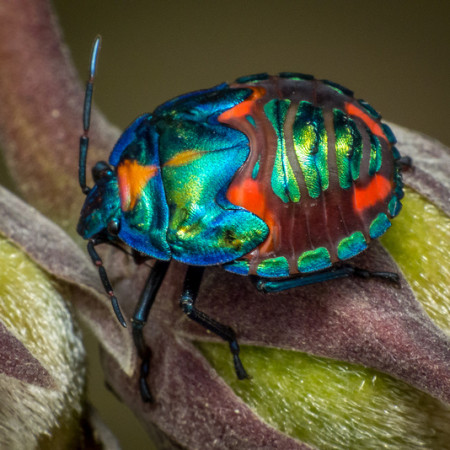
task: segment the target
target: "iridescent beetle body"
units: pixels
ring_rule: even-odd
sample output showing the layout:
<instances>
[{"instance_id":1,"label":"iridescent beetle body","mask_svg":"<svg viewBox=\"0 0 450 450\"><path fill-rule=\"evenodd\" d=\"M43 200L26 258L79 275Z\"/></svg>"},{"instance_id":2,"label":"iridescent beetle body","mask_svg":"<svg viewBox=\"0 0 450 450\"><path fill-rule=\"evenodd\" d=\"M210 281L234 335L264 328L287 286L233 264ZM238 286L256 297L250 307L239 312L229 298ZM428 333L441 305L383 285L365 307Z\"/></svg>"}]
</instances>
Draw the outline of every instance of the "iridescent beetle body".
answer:
<instances>
[{"instance_id":1,"label":"iridescent beetle body","mask_svg":"<svg viewBox=\"0 0 450 450\"><path fill-rule=\"evenodd\" d=\"M101 162L94 171L95 187L88 192L77 231L91 243L90 252L92 259L102 265L93 247L100 243L121 241L142 254L161 261L177 260L190 265L181 304L189 316L229 342L239 379L247 376L238 357L239 350L234 331L199 312L194 305L203 266L222 265L226 270L244 275L253 275L260 290L274 291L362 272L367 276L368 272L345 265L341 268L335 264L348 260L367 248L368 243L384 233L401 208L400 200L403 195L398 151L394 147L395 139L389 128L380 122L380 116L365 102L355 100L350 91L334 83L317 80L308 75L283 73L278 76L258 75L240 78L235 82L177 97L135 120L119 139L108 161L111 167ZM151 398L145 383L148 363L141 330L168 265L160 262L149 279L156 290L138 305L132 326L139 328L136 344L145 366L141 374L141 389L144 400ZM378 272L371 275L394 279L396 274ZM115 301L107 278L104 286ZM85 157L87 144L79 153ZM80 173L84 170L80 156Z\"/></svg>"}]
</instances>

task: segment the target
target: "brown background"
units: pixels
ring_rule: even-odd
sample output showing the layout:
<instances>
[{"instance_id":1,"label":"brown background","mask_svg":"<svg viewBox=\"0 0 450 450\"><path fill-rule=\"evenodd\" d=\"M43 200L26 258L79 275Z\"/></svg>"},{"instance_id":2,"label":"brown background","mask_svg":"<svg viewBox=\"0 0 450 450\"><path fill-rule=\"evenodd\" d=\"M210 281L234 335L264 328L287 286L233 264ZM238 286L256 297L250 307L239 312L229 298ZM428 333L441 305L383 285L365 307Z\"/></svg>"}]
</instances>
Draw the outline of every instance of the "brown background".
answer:
<instances>
[{"instance_id":1,"label":"brown background","mask_svg":"<svg viewBox=\"0 0 450 450\"><path fill-rule=\"evenodd\" d=\"M91 43L96 34L102 34L103 41L96 95L96 101L114 123L123 128L139 114L152 111L159 104L182 93L213 86L223 81L232 81L238 76L261 72L295 71L314 74L317 78L328 78L354 90L356 96L366 99L388 120L424 132L450 145L450 1L335 1L331 0L219 1L80 0L73 2L58 0L55 5L76 63L86 74Z\"/></svg>"},{"instance_id":2,"label":"brown background","mask_svg":"<svg viewBox=\"0 0 450 450\"><path fill-rule=\"evenodd\" d=\"M450 145L450 2L414 0L404 1L286 1L220 1L78 0L74 2L58 0L54 3L76 64L84 78L87 71L91 43L96 34L102 34L103 42L95 100L111 121L122 128L143 112L149 112L165 100L189 91L210 87L223 81L232 81L238 76L261 72L295 71L314 74L317 78L328 78L354 90L356 96L366 99L389 121L424 132ZM142 448L146 439L143 431L126 415L127 411L108 393L103 393L102 376L98 374L92 377L91 393L111 428L120 438L124 449ZM73 125L81 128L81 110L80 122Z\"/></svg>"}]
</instances>

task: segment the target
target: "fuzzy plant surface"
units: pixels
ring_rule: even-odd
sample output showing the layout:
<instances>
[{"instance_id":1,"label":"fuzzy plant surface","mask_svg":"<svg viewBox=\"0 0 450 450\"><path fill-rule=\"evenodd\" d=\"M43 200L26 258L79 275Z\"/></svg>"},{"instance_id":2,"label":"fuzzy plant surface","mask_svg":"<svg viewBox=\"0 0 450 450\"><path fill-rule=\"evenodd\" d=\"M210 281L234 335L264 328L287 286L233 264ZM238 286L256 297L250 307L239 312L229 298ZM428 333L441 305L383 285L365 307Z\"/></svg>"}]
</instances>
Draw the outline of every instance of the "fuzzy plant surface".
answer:
<instances>
[{"instance_id":1,"label":"fuzzy plant surface","mask_svg":"<svg viewBox=\"0 0 450 450\"><path fill-rule=\"evenodd\" d=\"M71 448L77 442L79 433L77 427L81 417L84 385L84 351L79 330L75 329L67 305L45 272L37 266L18 248L4 237L0 237L0 345L1 349L0 394L2 401L0 407L0 447L5 448L33 448L38 445L42 448L61 447Z\"/></svg>"},{"instance_id":2,"label":"fuzzy plant surface","mask_svg":"<svg viewBox=\"0 0 450 450\"><path fill-rule=\"evenodd\" d=\"M79 327L73 319L72 308L68 301L72 296L71 291L54 282L53 277L37 264L15 243L0 232L0 399L0 448L11 449L36 448L43 449L118 448L117 441L92 408L86 403L85 392L86 374L85 353Z\"/></svg>"},{"instance_id":3,"label":"fuzzy plant surface","mask_svg":"<svg viewBox=\"0 0 450 450\"><path fill-rule=\"evenodd\" d=\"M246 364L252 368L252 380L239 383L227 358L228 349L225 345L202 342L197 345L214 367L238 395L269 423L291 436L320 448L446 448L450 440L450 406L393 377L363 366L313 356L303 353L270 348L246 347L242 349ZM407 189L402 215L396 219L395 226L381 241L395 259L429 316L446 332L450 332L450 305L449 266L445 264L450 253L450 219L436 207L414 191Z\"/></svg>"},{"instance_id":4,"label":"fuzzy plant surface","mask_svg":"<svg viewBox=\"0 0 450 450\"><path fill-rule=\"evenodd\" d=\"M206 271L197 302L203 311L237 330L244 363L252 379L239 382L233 376L231 359L224 344L185 317L178 306L186 266L173 262L155 301L144 336L152 350L150 388L155 398L154 404L143 404L138 387L139 361L134 347L129 320L150 269L147 264L136 266L129 256L110 247L99 250L128 323L126 330L118 324L95 269L83 249L74 243L75 227L83 199L77 182L77 158L73 143L79 140L79 131L72 126L79 121L83 103L83 84L79 81L48 0L0 2L0 142L7 171L18 197L0 188L0 233L6 246L20 249L70 301L101 343L105 376L111 389L139 418L149 432L159 437L159 448L194 448L241 449L284 448L446 448L450 439L444 423L449 423L450 383L450 349L448 317L450 150L429 137L391 124L401 153L414 159L414 168L403 175L407 190L404 209L382 242L376 242L353 262L370 270L390 270L400 274L400 288L379 280L342 279L268 296L257 292L248 279L213 267ZM119 133L94 109L88 165L107 158ZM0 327L12 328L24 320L23 330L38 328L46 323L27 316L18 303L16 312L21 318L12 322L2 308ZM7 383L15 350L9 347L0 360L0 379L13 397L18 394L16 385ZM3 265L17 267L16 257L6 256Z\"/></svg>"}]
</instances>

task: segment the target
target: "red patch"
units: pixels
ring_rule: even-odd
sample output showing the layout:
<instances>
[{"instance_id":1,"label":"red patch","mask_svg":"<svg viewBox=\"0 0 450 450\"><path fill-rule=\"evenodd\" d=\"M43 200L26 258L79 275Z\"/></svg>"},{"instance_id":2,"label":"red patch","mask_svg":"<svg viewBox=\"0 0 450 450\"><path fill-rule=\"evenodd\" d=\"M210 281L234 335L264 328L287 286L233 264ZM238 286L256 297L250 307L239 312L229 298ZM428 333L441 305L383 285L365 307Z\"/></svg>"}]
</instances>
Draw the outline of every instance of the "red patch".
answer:
<instances>
[{"instance_id":1,"label":"red patch","mask_svg":"<svg viewBox=\"0 0 450 450\"><path fill-rule=\"evenodd\" d=\"M219 122L226 122L234 118L244 118L252 113L252 109L255 103L266 94L266 90L261 87L249 87L253 92L247 99L226 111L221 114L218 118Z\"/></svg>"},{"instance_id":2,"label":"red patch","mask_svg":"<svg viewBox=\"0 0 450 450\"><path fill-rule=\"evenodd\" d=\"M378 122L372 118L366 113L352 103L345 103L345 112L351 116L357 117L363 121L365 125L369 128L372 133L382 138L387 141L389 141L384 133L382 128Z\"/></svg>"},{"instance_id":3,"label":"red patch","mask_svg":"<svg viewBox=\"0 0 450 450\"><path fill-rule=\"evenodd\" d=\"M244 208L253 213L264 221L267 225L269 229L269 234L265 240L258 248L261 253L270 252L274 246L274 239L276 231L275 220L273 213L268 209L265 195L260 188L260 183L252 179L245 179L240 185L232 184L227 193L227 197L230 202L236 205Z\"/></svg>"},{"instance_id":4,"label":"red patch","mask_svg":"<svg viewBox=\"0 0 450 450\"><path fill-rule=\"evenodd\" d=\"M366 187L362 188L355 187L354 191L353 206L356 211L360 212L373 206L380 201L384 201L392 191L392 182L381 175L375 174L368 185Z\"/></svg>"}]
</instances>

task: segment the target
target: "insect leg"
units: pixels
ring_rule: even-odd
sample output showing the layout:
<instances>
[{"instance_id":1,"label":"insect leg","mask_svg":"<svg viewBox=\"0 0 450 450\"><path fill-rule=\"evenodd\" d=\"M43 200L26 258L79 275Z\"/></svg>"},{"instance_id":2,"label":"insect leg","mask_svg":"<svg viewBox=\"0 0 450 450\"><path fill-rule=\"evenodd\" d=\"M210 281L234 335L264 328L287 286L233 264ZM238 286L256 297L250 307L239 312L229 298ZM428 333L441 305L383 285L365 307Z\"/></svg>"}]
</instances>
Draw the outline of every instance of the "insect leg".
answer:
<instances>
[{"instance_id":1,"label":"insect leg","mask_svg":"<svg viewBox=\"0 0 450 450\"><path fill-rule=\"evenodd\" d=\"M237 342L235 331L230 327L222 324L213 319L195 307L195 303L198 293L204 269L203 267L193 266L189 266L186 276L183 288L183 293L180 300L180 305L183 311L188 317L228 342L233 356L233 360L237 377L240 379L249 378L239 357L239 346Z\"/></svg>"},{"instance_id":2,"label":"insect leg","mask_svg":"<svg viewBox=\"0 0 450 450\"><path fill-rule=\"evenodd\" d=\"M402 156L401 158L397 160L397 164L399 165L402 170L407 170L413 168L413 161L411 157L409 156Z\"/></svg>"},{"instance_id":3,"label":"insect leg","mask_svg":"<svg viewBox=\"0 0 450 450\"><path fill-rule=\"evenodd\" d=\"M123 327L127 326L120 309L118 302L108 278L102 260L95 249L95 246L106 242L100 239L93 238L88 240L87 249L93 263L97 266L99 273L100 278L106 292L110 297L112 306L117 318Z\"/></svg>"},{"instance_id":4,"label":"insect leg","mask_svg":"<svg viewBox=\"0 0 450 450\"><path fill-rule=\"evenodd\" d=\"M398 274L390 272L373 272L350 265L344 265L327 271L326 271L304 276L293 278L278 280L262 279L264 278L253 277L252 280L258 290L265 293L274 292L278 292L296 287L318 283L334 279L343 278L351 276L357 276L363 278L369 278L376 277L385 279L397 283L399 282Z\"/></svg>"},{"instance_id":5,"label":"insect leg","mask_svg":"<svg viewBox=\"0 0 450 450\"><path fill-rule=\"evenodd\" d=\"M143 401L150 402L153 400L146 380L148 376L151 353L150 349L145 343L143 333L143 329L148 318L149 313L165 275L169 266L169 262L157 260L148 277L144 288L141 293L140 298L133 315L132 322L133 339L139 356L141 360L141 365L139 382L140 390Z\"/></svg>"}]
</instances>

